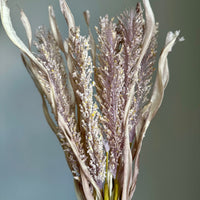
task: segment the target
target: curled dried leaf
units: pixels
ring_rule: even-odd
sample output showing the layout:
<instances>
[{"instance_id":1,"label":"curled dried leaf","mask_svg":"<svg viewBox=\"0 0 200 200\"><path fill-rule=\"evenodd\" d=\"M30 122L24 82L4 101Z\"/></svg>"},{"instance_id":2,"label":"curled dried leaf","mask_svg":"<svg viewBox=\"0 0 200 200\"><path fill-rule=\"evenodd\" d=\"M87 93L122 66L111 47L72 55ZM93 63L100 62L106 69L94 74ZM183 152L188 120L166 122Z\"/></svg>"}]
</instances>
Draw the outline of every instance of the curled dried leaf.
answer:
<instances>
[{"instance_id":1,"label":"curled dried leaf","mask_svg":"<svg viewBox=\"0 0 200 200\"><path fill-rule=\"evenodd\" d=\"M71 33L70 34L70 30L75 28L75 22L74 17L68 5L65 0L59 0L60 4L61 11L63 14L68 25L69 31L69 37Z\"/></svg>"},{"instance_id":2,"label":"curled dried leaf","mask_svg":"<svg viewBox=\"0 0 200 200\"><path fill-rule=\"evenodd\" d=\"M101 200L102 198L101 192L100 192L99 188L92 177L88 170L88 168L83 160L82 160L77 148L74 142L71 138L72 134L69 129L65 122L62 118L62 116L58 115L58 121L60 129L62 130L65 135L65 136L77 159L80 165L81 170L84 175L84 176L83 180L85 178L91 183L95 190L98 198Z\"/></svg>"},{"instance_id":3,"label":"curled dried leaf","mask_svg":"<svg viewBox=\"0 0 200 200\"><path fill-rule=\"evenodd\" d=\"M1 0L1 18L3 26L7 34L10 39L23 53L27 55L32 62L33 62L40 68L44 71L46 71L44 67L37 59L32 53L25 45L22 41L17 35L12 25L11 19L10 16L10 10L7 6L6 4L6 0Z\"/></svg>"},{"instance_id":4,"label":"curled dried leaf","mask_svg":"<svg viewBox=\"0 0 200 200\"><path fill-rule=\"evenodd\" d=\"M89 199L94 200L94 198L90 190L89 184L87 178L86 178L84 173L83 173L81 169L81 177L83 189L84 192L86 197Z\"/></svg>"},{"instance_id":5,"label":"curled dried leaf","mask_svg":"<svg viewBox=\"0 0 200 200\"><path fill-rule=\"evenodd\" d=\"M162 102L164 94L164 91L167 85L169 78L169 73L167 56L170 51L171 51L180 32L178 31L174 32L176 33L169 32L167 35L166 39L165 46L159 59L158 66L158 70L154 86L152 96L150 102L152 102L149 119L152 120L160 106Z\"/></svg>"},{"instance_id":6,"label":"curled dried leaf","mask_svg":"<svg viewBox=\"0 0 200 200\"><path fill-rule=\"evenodd\" d=\"M128 184L130 181L130 176L132 176L132 163L131 165L129 164L130 160L129 159L133 160L132 159L132 156L130 152L131 152L129 145L129 132L127 127L128 125L127 119L128 121L128 115L131 105L132 100L135 93L135 82L134 82L131 88L127 103L125 108L125 112L124 121L126 125L125 140L124 159L124 174L125 172L124 178L122 196L122 200L127 200L128 198ZM153 12L149 2L149 0L143 0L143 2L145 10L146 22L145 33L143 41L141 53L137 63L135 67L137 73L137 68L140 67L142 60L148 48L152 38L155 27L155 21ZM135 78L137 81L138 77L136 76L138 76L136 72L135 74Z\"/></svg>"},{"instance_id":7,"label":"curled dried leaf","mask_svg":"<svg viewBox=\"0 0 200 200\"><path fill-rule=\"evenodd\" d=\"M48 10L49 12L49 20L51 29L55 39L58 45L63 52L65 52L63 44L63 41L59 30L57 24L53 8L52 6L49 6Z\"/></svg>"},{"instance_id":8,"label":"curled dried leaf","mask_svg":"<svg viewBox=\"0 0 200 200\"><path fill-rule=\"evenodd\" d=\"M29 44L29 49L31 49L32 41L32 32L30 23L26 15L22 9L20 13L21 15L21 20L25 29Z\"/></svg>"},{"instance_id":9,"label":"curled dried leaf","mask_svg":"<svg viewBox=\"0 0 200 200\"><path fill-rule=\"evenodd\" d=\"M84 194L82 185L81 184L81 183L75 180L74 179L74 183L76 195L78 200L87 200Z\"/></svg>"},{"instance_id":10,"label":"curled dried leaf","mask_svg":"<svg viewBox=\"0 0 200 200\"><path fill-rule=\"evenodd\" d=\"M136 134L139 135L137 147L136 152L134 168L133 181L130 189L129 196L130 197L132 197L135 190L136 186L137 177L139 172L139 158L142 145L142 142L145 135L147 129L150 124L151 121L155 115L159 108L162 102L164 94L164 91L167 85L169 78L169 73L167 57L168 54L172 49L179 34L179 30L174 33L170 32L167 34L165 46L160 57L158 64L158 70L152 94L150 101L150 102L145 108L143 111L141 118L140 123L138 123L138 131L140 131Z\"/></svg>"},{"instance_id":11,"label":"curled dried leaf","mask_svg":"<svg viewBox=\"0 0 200 200\"><path fill-rule=\"evenodd\" d=\"M83 13L84 15L85 21L87 25L89 33L90 39L91 50L92 56L93 65L96 66L96 46L94 38L91 30L89 25L90 23L90 14L89 10L87 10Z\"/></svg>"}]
</instances>

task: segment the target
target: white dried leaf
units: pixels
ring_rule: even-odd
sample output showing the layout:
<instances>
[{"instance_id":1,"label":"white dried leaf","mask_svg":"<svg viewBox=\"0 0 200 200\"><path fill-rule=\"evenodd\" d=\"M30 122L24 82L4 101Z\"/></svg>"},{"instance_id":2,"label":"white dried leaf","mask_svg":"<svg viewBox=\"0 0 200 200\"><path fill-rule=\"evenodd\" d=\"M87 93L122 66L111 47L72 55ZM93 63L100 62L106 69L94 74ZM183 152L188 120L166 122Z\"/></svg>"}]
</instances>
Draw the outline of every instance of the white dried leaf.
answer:
<instances>
[{"instance_id":1,"label":"white dried leaf","mask_svg":"<svg viewBox=\"0 0 200 200\"><path fill-rule=\"evenodd\" d=\"M129 184L127 183L130 183L130 175L132 178L132 162L131 165L129 160L131 156L132 159L130 148L128 144L129 144L129 139L128 122L128 113L130 109L131 104L135 91L135 84L133 84L130 91L130 96L129 96L127 104L125 108L125 118L124 118L126 126L125 136L125 140L124 159L124 178L122 196L122 200L127 200L128 198ZM142 50L139 58L135 68L137 69L141 64L141 62L148 48L152 38L155 28L155 21L153 12L149 2L149 0L143 0L143 2L145 10L146 22L144 40L143 38ZM136 74L135 74L136 76L138 75ZM135 77L136 79L138 78L136 77Z\"/></svg>"},{"instance_id":2,"label":"white dried leaf","mask_svg":"<svg viewBox=\"0 0 200 200\"><path fill-rule=\"evenodd\" d=\"M65 0L59 0L60 4L61 11L64 16L66 21L68 25L69 31L69 36L71 35L70 31L72 28L72 31L75 27L75 22L74 17L68 5Z\"/></svg>"},{"instance_id":3,"label":"white dried leaf","mask_svg":"<svg viewBox=\"0 0 200 200\"><path fill-rule=\"evenodd\" d=\"M164 94L164 91L167 85L169 78L169 73L167 56L168 54L172 49L179 34L179 31L174 32L176 33L169 32L167 35L166 40L166 44L163 50L158 63L158 70L154 86L151 99L150 102L152 103L151 108L149 115L149 120L151 121L153 117L154 117L162 102Z\"/></svg>"},{"instance_id":4,"label":"white dried leaf","mask_svg":"<svg viewBox=\"0 0 200 200\"><path fill-rule=\"evenodd\" d=\"M48 10L49 12L49 20L51 29L54 37L60 49L64 52L65 52L63 44L63 41L59 30L57 24L53 8L52 6L49 6Z\"/></svg>"},{"instance_id":5,"label":"white dried leaf","mask_svg":"<svg viewBox=\"0 0 200 200\"><path fill-rule=\"evenodd\" d=\"M12 25L11 19L10 16L10 10L7 6L6 4L6 0L1 0L1 16L2 24L8 36L13 43L25 54L40 68L44 71L46 71L44 67L31 52L25 45L17 35Z\"/></svg>"},{"instance_id":6,"label":"white dried leaf","mask_svg":"<svg viewBox=\"0 0 200 200\"><path fill-rule=\"evenodd\" d=\"M102 199L102 196L100 191L99 188L88 170L88 169L83 160L82 160L80 155L73 140L71 140L72 133L70 132L69 128L65 122L62 116L58 113L58 124L60 128L63 132L64 133L68 143L69 143L70 146L80 165L81 170L84 174L87 179L92 185L94 188L96 192L96 194L100 200Z\"/></svg>"},{"instance_id":7,"label":"white dried leaf","mask_svg":"<svg viewBox=\"0 0 200 200\"><path fill-rule=\"evenodd\" d=\"M85 197L86 195L87 199L94 200L94 198L90 190L89 184L87 179L86 179L85 175L82 170L81 168L80 173L81 179L83 190L85 194Z\"/></svg>"},{"instance_id":8,"label":"white dried leaf","mask_svg":"<svg viewBox=\"0 0 200 200\"><path fill-rule=\"evenodd\" d=\"M86 200L83 190L81 183L78 181L74 180L75 191L77 199L78 200Z\"/></svg>"},{"instance_id":9,"label":"white dried leaf","mask_svg":"<svg viewBox=\"0 0 200 200\"><path fill-rule=\"evenodd\" d=\"M96 66L96 46L94 38L91 30L89 26L90 20L90 14L89 10L86 10L84 13L85 22L86 22L88 28L90 39L91 52L92 56L93 65Z\"/></svg>"},{"instance_id":10,"label":"white dried leaf","mask_svg":"<svg viewBox=\"0 0 200 200\"><path fill-rule=\"evenodd\" d=\"M32 32L30 23L26 15L23 11L22 9L20 13L21 15L21 20L23 25L25 29L29 44L29 49L31 49L32 41Z\"/></svg>"},{"instance_id":11,"label":"white dried leaf","mask_svg":"<svg viewBox=\"0 0 200 200\"><path fill-rule=\"evenodd\" d=\"M167 56L168 54L172 49L179 34L179 31L174 32L176 33L169 32L167 35L164 49L163 50L158 63L158 70L150 102L145 108L141 117L141 119L136 130L140 132L135 134L139 135L139 136L137 148L137 152L135 158L135 164L134 169L133 180L131 188L130 187L129 197L133 197L132 196L135 190L137 178L139 171L139 157L142 145L142 142L145 135L147 129L150 124L151 121L155 115L159 108L162 102L164 94L164 91L167 85L169 78L169 73Z\"/></svg>"}]
</instances>

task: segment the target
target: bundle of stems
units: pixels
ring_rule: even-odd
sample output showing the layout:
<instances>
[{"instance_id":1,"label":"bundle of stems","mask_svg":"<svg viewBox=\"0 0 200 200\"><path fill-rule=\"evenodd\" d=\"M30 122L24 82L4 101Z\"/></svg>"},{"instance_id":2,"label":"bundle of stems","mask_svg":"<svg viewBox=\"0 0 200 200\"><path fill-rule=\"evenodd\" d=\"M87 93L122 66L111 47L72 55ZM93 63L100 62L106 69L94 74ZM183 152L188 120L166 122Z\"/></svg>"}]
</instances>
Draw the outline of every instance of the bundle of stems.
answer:
<instances>
[{"instance_id":1,"label":"bundle of stems","mask_svg":"<svg viewBox=\"0 0 200 200\"><path fill-rule=\"evenodd\" d=\"M143 139L150 123L160 106L169 77L167 57L179 35L179 31L167 33L166 41L158 62L157 74L153 86L152 78L156 56L158 24L155 22L154 15L148 0L143 0L144 12L141 3L137 4L135 9L131 9L122 13L116 20L110 19L107 15L99 19L99 27L95 27L98 41L96 45L89 25L90 17L89 11L83 12L89 33L87 37L80 34L80 28L76 26L74 18L65 0L59 0L61 11L65 18L68 25L68 37L63 40L59 31L54 12L53 7L49 5L49 18L51 30L48 31L45 27L39 27L36 33L36 40L34 44L38 53L32 53L32 32L29 20L23 11L21 11L21 20L24 26L28 40L28 48L20 39L13 28L10 17L10 12L5 0L1 0L0 3L2 24L8 36L16 46L20 49L23 62L41 95L44 113L48 123L57 137L63 149L67 161L74 178L74 183L78 199L99 200L130 200L134 194L139 170L139 158ZM67 68L64 63L66 58Z\"/></svg>"}]
</instances>

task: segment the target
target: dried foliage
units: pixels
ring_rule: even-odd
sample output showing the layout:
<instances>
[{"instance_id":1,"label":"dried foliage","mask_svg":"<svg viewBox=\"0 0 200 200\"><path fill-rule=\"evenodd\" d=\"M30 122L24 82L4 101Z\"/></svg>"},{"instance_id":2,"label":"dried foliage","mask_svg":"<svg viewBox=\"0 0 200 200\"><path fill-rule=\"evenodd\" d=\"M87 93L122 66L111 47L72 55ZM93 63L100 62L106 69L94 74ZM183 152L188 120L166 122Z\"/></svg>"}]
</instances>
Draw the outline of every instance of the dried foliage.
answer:
<instances>
[{"instance_id":1,"label":"dried foliage","mask_svg":"<svg viewBox=\"0 0 200 200\"><path fill-rule=\"evenodd\" d=\"M89 32L89 37L81 36L79 27L75 26L74 18L65 0L60 0L60 6L69 28L69 36L63 41L57 25L53 7L49 5L49 16L51 31L47 31L45 27L39 27L36 33L36 45L37 53L32 53L32 30L28 19L23 11L21 11L21 20L24 26L28 40L27 48L13 29L10 17L10 11L6 4L6 0L1 0L0 3L2 24L9 37L15 45L19 47L24 64L32 78L42 97L44 114L50 126L55 133L63 149L66 159L74 177L75 186L78 199L85 199L126 200L131 199L134 193L139 169L139 157L144 136L151 121L161 104L169 76L167 58L180 32L168 33L165 45L159 60L156 79L152 90L152 77L156 56L157 38L156 40L158 26L155 22L154 16L148 0L143 0L144 12L139 2L135 8L124 12L117 18L117 22L107 16L100 18L99 26L96 30L99 44L95 44L89 25L90 16L88 10L84 14ZM64 64L62 54L67 62L67 70ZM55 115L53 119L50 111ZM51 110L47 108L49 103Z\"/></svg>"}]
</instances>

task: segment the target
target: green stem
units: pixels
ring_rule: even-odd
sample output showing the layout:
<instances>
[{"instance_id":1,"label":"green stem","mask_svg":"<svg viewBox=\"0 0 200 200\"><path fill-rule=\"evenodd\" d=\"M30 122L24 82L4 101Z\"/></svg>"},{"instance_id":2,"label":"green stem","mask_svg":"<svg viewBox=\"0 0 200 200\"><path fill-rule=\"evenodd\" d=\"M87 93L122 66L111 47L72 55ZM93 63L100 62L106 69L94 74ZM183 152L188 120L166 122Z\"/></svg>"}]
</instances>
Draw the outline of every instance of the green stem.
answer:
<instances>
[{"instance_id":1,"label":"green stem","mask_svg":"<svg viewBox=\"0 0 200 200\"><path fill-rule=\"evenodd\" d=\"M114 181L114 199L112 200L118 200L118 191L119 187L117 179L117 177Z\"/></svg>"},{"instance_id":2,"label":"green stem","mask_svg":"<svg viewBox=\"0 0 200 200\"><path fill-rule=\"evenodd\" d=\"M106 152L106 177L104 187L104 200L109 200L109 191L107 177L108 172L107 174L108 170L108 152Z\"/></svg>"}]
</instances>

